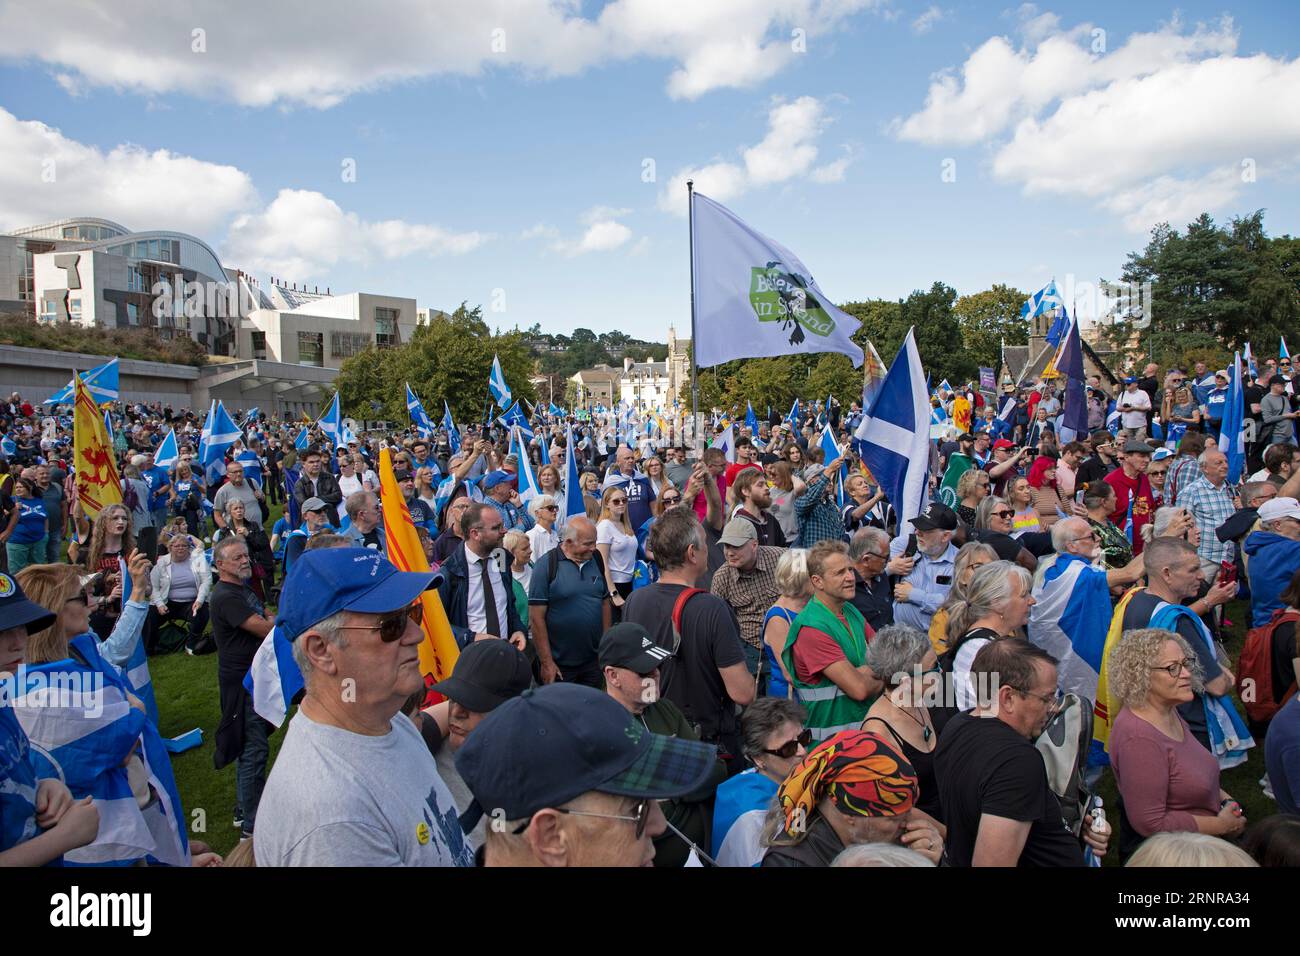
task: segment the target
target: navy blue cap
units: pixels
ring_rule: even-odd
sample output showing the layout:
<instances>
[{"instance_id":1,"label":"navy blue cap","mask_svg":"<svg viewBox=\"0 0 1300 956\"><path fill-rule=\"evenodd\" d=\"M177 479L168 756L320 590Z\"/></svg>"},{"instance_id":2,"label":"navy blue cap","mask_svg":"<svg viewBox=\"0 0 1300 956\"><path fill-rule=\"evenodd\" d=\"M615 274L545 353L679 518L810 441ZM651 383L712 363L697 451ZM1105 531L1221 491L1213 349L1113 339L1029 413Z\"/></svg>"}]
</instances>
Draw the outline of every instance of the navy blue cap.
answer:
<instances>
[{"instance_id":1,"label":"navy blue cap","mask_svg":"<svg viewBox=\"0 0 1300 956\"><path fill-rule=\"evenodd\" d=\"M486 475L481 482L481 487L485 490L490 490L500 483L507 482L513 482L517 480L517 474L504 470L496 470Z\"/></svg>"},{"instance_id":2,"label":"navy blue cap","mask_svg":"<svg viewBox=\"0 0 1300 956\"><path fill-rule=\"evenodd\" d=\"M460 820L467 833L483 812L504 814L505 820L526 820L542 809L560 807L589 790L641 798L668 799L690 793L704 784L719 758L714 745L651 733L625 708L606 693L579 684L559 682L528 690L494 709L475 729L455 756L455 766L474 796L477 807L471 807Z\"/></svg>"},{"instance_id":3,"label":"navy blue cap","mask_svg":"<svg viewBox=\"0 0 1300 956\"><path fill-rule=\"evenodd\" d=\"M28 599L15 578L5 573L0 573L0 627L6 630L25 625L29 635L54 625L56 614Z\"/></svg>"},{"instance_id":4,"label":"navy blue cap","mask_svg":"<svg viewBox=\"0 0 1300 956\"><path fill-rule=\"evenodd\" d=\"M282 587L276 626L290 642L314 625L340 611L348 610L360 613L384 613L397 610L413 602L422 592L435 585L442 577L435 572L403 572L373 549L357 547L327 548L304 552L293 562L293 566Z\"/></svg>"}]
</instances>

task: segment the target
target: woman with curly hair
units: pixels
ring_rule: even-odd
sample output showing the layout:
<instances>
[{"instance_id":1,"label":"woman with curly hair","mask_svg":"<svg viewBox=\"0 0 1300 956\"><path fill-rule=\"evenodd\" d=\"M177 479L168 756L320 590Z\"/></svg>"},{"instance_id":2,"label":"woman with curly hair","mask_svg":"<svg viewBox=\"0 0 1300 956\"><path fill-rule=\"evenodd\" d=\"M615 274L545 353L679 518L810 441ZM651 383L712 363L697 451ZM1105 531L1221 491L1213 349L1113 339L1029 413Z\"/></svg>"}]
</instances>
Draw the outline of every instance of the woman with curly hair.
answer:
<instances>
[{"instance_id":1,"label":"woman with curly hair","mask_svg":"<svg viewBox=\"0 0 1300 956\"><path fill-rule=\"evenodd\" d=\"M765 821L763 842L768 848L760 866L768 867L827 867L846 847L866 843L899 843L921 853L937 864L943 853L943 839L928 818L912 815L918 796L917 773L887 740L875 733L853 730L838 732L810 751L786 776Z\"/></svg>"},{"instance_id":2,"label":"woman with curly hair","mask_svg":"<svg viewBox=\"0 0 1300 956\"><path fill-rule=\"evenodd\" d=\"M91 629L103 640L109 636L121 612L122 584L119 561L135 549L135 540L132 531L130 511L122 504L105 507L96 518L91 528L89 543L85 552L85 567L89 573L102 572L93 589L93 597L96 601L90 620ZM154 556L146 555L151 561Z\"/></svg>"},{"instance_id":3,"label":"woman with curly hair","mask_svg":"<svg viewBox=\"0 0 1300 956\"><path fill-rule=\"evenodd\" d=\"M1109 753L1122 803L1121 859L1134 849L1132 833L1144 838L1155 833L1185 831L1232 838L1243 832L1246 822L1240 806L1221 788L1219 761L1194 736L1177 708L1193 699L1194 692L1203 690L1203 678L1196 655L1180 634L1154 627L1126 631L1112 649L1107 660L1107 678L1112 696L1123 704L1110 731Z\"/></svg>"}]
</instances>

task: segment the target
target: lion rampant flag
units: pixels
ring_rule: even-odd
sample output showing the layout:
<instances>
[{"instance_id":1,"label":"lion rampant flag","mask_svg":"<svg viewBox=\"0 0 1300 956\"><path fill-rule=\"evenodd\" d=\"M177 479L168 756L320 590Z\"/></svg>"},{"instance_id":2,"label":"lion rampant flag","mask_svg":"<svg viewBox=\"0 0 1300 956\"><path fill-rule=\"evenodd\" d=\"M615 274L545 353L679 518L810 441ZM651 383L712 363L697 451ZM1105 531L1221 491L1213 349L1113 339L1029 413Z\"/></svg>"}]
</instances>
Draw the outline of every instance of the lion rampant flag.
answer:
<instances>
[{"instance_id":1,"label":"lion rampant flag","mask_svg":"<svg viewBox=\"0 0 1300 956\"><path fill-rule=\"evenodd\" d=\"M972 409L970 401L963 396L958 396L953 400L952 418L955 426L962 432L970 432L972 424Z\"/></svg>"},{"instance_id":2,"label":"lion rampant flag","mask_svg":"<svg viewBox=\"0 0 1300 956\"><path fill-rule=\"evenodd\" d=\"M74 373L74 422L75 482L80 502L87 518L92 522L105 507L122 503L122 491L111 442L108 437L103 416L89 389L79 376Z\"/></svg>"},{"instance_id":3,"label":"lion rampant flag","mask_svg":"<svg viewBox=\"0 0 1300 956\"><path fill-rule=\"evenodd\" d=\"M427 558L421 545L407 505L396 481L390 448L382 448L379 471L383 522L389 560L401 571L426 572L430 570ZM437 590L428 590L422 593L424 639L419 648L419 661L426 688L449 677L459 654L459 650ZM435 694L433 701L426 699L426 705L442 698Z\"/></svg>"}]
</instances>

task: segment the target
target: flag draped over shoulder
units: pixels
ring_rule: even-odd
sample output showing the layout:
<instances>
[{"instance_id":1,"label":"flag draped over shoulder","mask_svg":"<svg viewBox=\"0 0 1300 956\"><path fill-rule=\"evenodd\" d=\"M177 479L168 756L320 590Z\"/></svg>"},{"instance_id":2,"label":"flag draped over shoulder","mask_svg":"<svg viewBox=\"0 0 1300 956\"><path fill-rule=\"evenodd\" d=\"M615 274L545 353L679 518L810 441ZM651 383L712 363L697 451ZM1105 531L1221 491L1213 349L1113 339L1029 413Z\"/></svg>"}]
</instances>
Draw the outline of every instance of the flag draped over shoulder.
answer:
<instances>
[{"instance_id":1,"label":"flag draped over shoulder","mask_svg":"<svg viewBox=\"0 0 1300 956\"><path fill-rule=\"evenodd\" d=\"M695 352L698 366L710 366L738 358L774 356L796 353L839 352L849 356L855 366L863 365L863 351L851 339L861 323L832 303L797 256L787 248L751 228L728 209L695 191L692 195L693 262L695 314Z\"/></svg>"},{"instance_id":2,"label":"flag draped over shoulder","mask_svg":"<svg viewBox=\"0 0 1300 956\"><path fill-rule=\"evenodd\" d=\"M80 502L88 520L93 521L104 508L122 502L122 491L112 447L99 411L85 383L78 376L74 381L74 431L76 486Z\"/></svg>"},{"instance_id":3,"label":"flag draped over shoulder","mask_svg":"<svg viewBox=\"0 0 1300 956\"><path fill-rule=\"evenodd\" d=\"M1034 591L1035 605L1031 608L1028 629L1028 639L1058 659L1058 684L1062 690L1090 701L1096 701L1102 654L1110 622L1110 595L1105 571L1095 568L1087 561L1074 554L1060 554L1046 571L1040 585Z\"/></svg>"},{"instance_id":4,"label":"flag draped over shoulder","mask_svg":"<svg viewBox=\"0 0 1300 956\"><path fill-rule=\"evenodd\" d=\"M409 510L396 481L390 448L383 448L380 453L379 470L383 521L389 560L401 571L428 572L429 564L416 532ZM424 639L419 646L419 661L426 688L449 677L459 653L446 612L436 589L430 589L422 593Z\"/></svg>"}]
</instances>

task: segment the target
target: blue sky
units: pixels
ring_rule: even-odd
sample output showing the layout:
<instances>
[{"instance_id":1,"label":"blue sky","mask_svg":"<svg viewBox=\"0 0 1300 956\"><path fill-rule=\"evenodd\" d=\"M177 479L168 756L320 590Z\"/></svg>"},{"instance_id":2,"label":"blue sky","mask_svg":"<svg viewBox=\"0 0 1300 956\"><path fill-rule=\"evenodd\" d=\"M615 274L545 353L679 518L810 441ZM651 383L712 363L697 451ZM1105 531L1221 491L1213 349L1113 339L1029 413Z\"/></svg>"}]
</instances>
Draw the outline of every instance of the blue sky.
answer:
<instances>
[{"instance_id":1,"label":"blue sky","mask_svg":"<svg viewBox=\"0 0 1300 956\"><path fill-rule=\"evenodd\" d=\"M0 170L0 228L72 215L102 215L138 229L175 227L206 238L229 266L330 288L414 296L423 307L481 303L493 325L569 332L577 325L663 341L669 322L688 335L687 226L675 181L697 169L697 186L797 253L835 300L902 296L942 279L964 294L1006 281L1032 292L1051 277L1117 278L1125 257L1163 217L1180 226L1205 207L1219 219L1265 207L1270 233L1296 233L1300 204L1300 22L1291 3L1253 3L1234 10L1213 3L1025 5L847 0L617 0L610 4L492 2L413 5L405 2L282 4L236 19L220 3L177 4L164 13L124 0L96 14L72 2L0 2L0 150L13 159ZM58 158L56 182L40 182L41 161ZM790 48L793 30L803 30L805 51ZM355 182L341 178L348 159L355 160ZM654 182L643 182L644 161L654 162Z\"/></svg>"}]
</instances>

